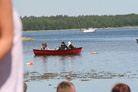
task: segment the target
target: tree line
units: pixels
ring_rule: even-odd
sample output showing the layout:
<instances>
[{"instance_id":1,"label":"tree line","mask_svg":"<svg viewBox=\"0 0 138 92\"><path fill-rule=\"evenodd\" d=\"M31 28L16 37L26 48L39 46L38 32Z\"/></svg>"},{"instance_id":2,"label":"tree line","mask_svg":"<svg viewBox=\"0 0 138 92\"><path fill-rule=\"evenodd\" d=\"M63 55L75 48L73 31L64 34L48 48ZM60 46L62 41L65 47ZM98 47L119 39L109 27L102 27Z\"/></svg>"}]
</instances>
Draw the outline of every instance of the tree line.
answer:
<instances>
[{"instance_id":1,"label":"tree line","mask_svg":"<svg viewBox=\"0 0 138 92\"><path fill-rule=\"evenodd\" d=\"M28 16L21 17L21 18L23 25L23 29L24 31L35 30L52 30L69 29L78 29L91 27L95 28L99 28L116 27L133 26L138 26L138 14L128 14L126 15L104 15L100 16L96 15L89 15L83 16L85 15L75 16L60 15L54 16L44 16L38 17L32 16L26 17Z\"/></svg>"}]
</instances>

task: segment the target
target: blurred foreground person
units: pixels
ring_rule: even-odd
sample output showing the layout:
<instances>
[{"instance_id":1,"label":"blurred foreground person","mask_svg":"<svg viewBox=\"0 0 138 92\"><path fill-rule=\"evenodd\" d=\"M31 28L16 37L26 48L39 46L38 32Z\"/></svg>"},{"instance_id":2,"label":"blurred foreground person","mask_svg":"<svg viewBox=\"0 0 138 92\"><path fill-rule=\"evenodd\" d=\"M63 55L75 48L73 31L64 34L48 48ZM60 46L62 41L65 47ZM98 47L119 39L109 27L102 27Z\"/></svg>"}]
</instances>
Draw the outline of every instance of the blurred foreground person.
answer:
<instances>
[{"instance_id":1,"label":"blurred foreground person","mask_svg":"<svg viewBox=\"0 0 138 92\"><path fill-rule=\"evenodd\" d=\"M64 82L59 83L57 88L57 92L76 92L75 89L74 85L70 82L62 81Z\"/></svg>"},{"instance_id":2,"label":"blurred foreground person","mask_svg":"<svg viewBox=\"0 0 138 92\"><path fill-rule=\"evenodd\" d=\"M117 84L112 88L112 92L131 92L131 91L128 85L127 85L123 83L119 83Z\"/></svg>"},{"instance_id":3,"label":"blurred foreground person","mask_svg":"<svg viewBox=\"0 0 138 92\"><path fill-rule=\"evenodd\" d=\"M22 34L22 27L20 19L17 14L12 7L12 1L10 0L0 0L0 92L23 92L23 67L22 62L23 64L22 53L22 38L21 40Z\"/></svg>"},{"instance_id":4,"label":"blurred foreground person","mask_svg":"<svg viewBox=\"0 0 138 92\"><path fill-rule=\"evenodd\" d=\"M27 84L25 82L24 84L24 92L26 92L27 88Z\"/></svg>"}]
</instances>

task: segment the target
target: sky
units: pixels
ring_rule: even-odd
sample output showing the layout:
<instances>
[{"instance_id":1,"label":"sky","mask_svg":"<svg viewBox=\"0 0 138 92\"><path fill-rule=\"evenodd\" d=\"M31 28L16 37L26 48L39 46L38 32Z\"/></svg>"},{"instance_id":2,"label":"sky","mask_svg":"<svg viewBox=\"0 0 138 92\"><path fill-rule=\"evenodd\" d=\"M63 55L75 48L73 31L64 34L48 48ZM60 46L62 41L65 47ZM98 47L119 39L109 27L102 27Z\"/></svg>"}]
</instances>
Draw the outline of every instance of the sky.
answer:
<instances>
[{"instance_id":1,"label":"sky","mask_svg":"<svg viewBox=\"0 0 138 92\"><path fill-rule=\"evenodd\" d=\"M23 17L24 16L48 16L65 15L71 16L88 15L118 15L129 14L133 13L138 14L138 0L13 0L13 6L17 11L19 15Z\"/></svg>"}]
</instances>

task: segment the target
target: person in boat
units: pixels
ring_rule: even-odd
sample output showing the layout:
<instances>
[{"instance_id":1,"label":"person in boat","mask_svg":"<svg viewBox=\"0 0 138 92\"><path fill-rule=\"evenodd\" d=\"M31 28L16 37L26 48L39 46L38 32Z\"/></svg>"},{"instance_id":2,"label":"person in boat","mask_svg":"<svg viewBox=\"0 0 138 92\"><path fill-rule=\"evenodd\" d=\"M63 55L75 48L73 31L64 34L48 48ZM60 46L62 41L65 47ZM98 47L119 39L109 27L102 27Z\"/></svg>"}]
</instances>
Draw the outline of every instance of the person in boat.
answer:
<instances>
[{"instance_id":1,"label":"person in boat","mask_svg":"<svg viewBox=\"0 0 138 92\"><path fill-rule=\"evenodd\" d=\"M67 45L69 49L74 49L75 47L70 43L72 42L68 41L68 45Z\"/></svg>"},{"instance_id":2,"label":"person in boat","mask_svg":"<svg viewBox=\"0 0 138 92\"><path fill-rule=\"evenodd\" d=\"M60 50L67 50L68 48L66 44L64 43L66 42L62 42L61 45L62 46L57 49Z\"/></svg>"},{"instance_id":3,"label":"person in boat","mask_svg":"<svg viewBox=\"0 0 138 92\"><path fill-rule=\"evenodd\" d=\"M49 49L46 43L47 42L43 42L41 48L41 50L48 50Z\"/></svg>"}]
</instances>

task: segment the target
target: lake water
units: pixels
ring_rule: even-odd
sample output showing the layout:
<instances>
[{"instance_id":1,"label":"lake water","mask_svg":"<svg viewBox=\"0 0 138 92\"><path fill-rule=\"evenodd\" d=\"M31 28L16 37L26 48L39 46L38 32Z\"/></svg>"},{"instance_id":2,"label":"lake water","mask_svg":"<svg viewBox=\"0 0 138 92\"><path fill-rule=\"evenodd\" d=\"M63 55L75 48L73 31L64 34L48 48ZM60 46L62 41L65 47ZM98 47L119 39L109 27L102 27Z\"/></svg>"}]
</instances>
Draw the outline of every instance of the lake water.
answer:
<instances>
[{"instance_id":1,"label":"lake water","mask_svg":"<svg viewBox=\"0 0 138 92\"><path fill-rule=\"evenodd\" d=\"M116 83L121 82L128 84L133 92L138 92L138 45L136 42L136 38L138 38L138 28L128 28L124 29L100 29L98 30L94 33L83 33L80 31L75 30L71 31L58 31L36 32L23 32L23 36L38 39L35 41L27 41L23 42L24 56L24 81L27 83L28 87L27 92L56 92L56 88L58 84L62 81L68 81L72 82L75 86L77 92L110 92L112 87L116 84ZM83 47L80 55L53 56L35 56L33 52L33 49L40 49L41 45L43 41L46 41L49 48L52 49L56 48L60 46L62 41L66 42L71 41L74 46L77 47ZM35 64L31 65L27 65L25 64L29 62L33 62ZM93 51L97 52L99 54L92 54Z\"/></svg>"}]
</instances>

